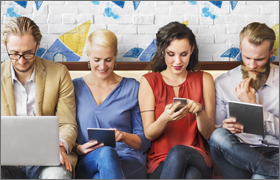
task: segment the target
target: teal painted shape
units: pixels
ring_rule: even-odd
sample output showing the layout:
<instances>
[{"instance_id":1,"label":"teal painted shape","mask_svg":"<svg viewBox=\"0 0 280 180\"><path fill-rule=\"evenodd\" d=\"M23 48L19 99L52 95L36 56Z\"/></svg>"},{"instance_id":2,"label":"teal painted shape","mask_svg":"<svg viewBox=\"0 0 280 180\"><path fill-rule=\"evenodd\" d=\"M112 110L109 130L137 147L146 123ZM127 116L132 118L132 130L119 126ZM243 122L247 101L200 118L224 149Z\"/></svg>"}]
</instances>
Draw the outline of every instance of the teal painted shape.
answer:
<instances>
[{"instance_id":1,"label":"teal painted shape","mask_svg":"<svg viewBox=\"0 0 280 180\"><path fill-rule=\"evenodd\" d=\"M14 7L10 7L6 9L8 10L7 11L6 16L9 17L18 17L22 15L17 14L15 11Z\"/></svg>"},{"instance_id":2,"label":"teal painted shape","mask_svg":"<svg viewBox=\"0 0 280 180\"><path fill-rule=\"evenodd\" d=\"M112 6L108 4L107 5L107 6L104 10L103 16L108 17L112 17L114 19L118 19L121 17L119 15L115 14L114 13L112 9Z\"/></svg>"},{"instance_id":3,"label":"teal painted shape","mask_svg":"<svg viewBox=\"0 0 280 180\"><path fill-rule=\"evenodd\" d=\"M101 3L98 1L89 1L95 5L99 5Z\"/></svg>"},{"instance_id":4,"label":"teal painted shape","mask_svg":"<svg viewBox=\"0 0 280 180\"><path fill-rule=\"evenodd\" d=\"M212 14L212 12L210 10L210 6L206 4L206 5L202 10L201 16L207 17L211 17L209 18L214 19L218 17L214 14Z\"/></svg>"},{"instance_id":5,"label":"teal painted shape","mask_svg":"<svg viewBox=\"0 0 280 180\"><path fill-rule=\"evenodd\" d=\"M187 1L193 5L197 5L197 1Z\"/></svg>"}]
</instances>

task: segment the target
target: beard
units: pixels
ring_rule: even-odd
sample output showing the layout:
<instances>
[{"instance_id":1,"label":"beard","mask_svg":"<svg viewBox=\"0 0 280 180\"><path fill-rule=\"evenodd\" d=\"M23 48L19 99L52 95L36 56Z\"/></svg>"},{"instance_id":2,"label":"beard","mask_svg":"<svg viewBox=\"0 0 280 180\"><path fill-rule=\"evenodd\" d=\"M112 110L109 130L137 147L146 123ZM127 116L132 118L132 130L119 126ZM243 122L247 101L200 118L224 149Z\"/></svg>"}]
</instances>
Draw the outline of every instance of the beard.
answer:
<instances>
[{"instance_id":1,"label":"beard","mask_svg":"<svg viewBox=\"0 0 280 180\"><path fill-rule=\"evenodd\" d=\"M27 72L34 67L35 61L31 61L33 62L30 62L29 66L27 68L23 69L18 68L15 63L14 69L18 72Z\"/></svg>"},{"instance_id":2,"label":"beard","mask_svg":"<svg viewBox=\"0 0 280 180\"><path fill-rule=\"evenodd\" d=\"M248 85L256 90L257 90L263 85L264 85L268 78L270 71L270 63L269 59L263 68L252 69L245 66L242 59L241 60L241 67L242 71L243 79L250 78L251 78L250 84ZM249 74L250 69L251 70L253 70L259 73L256 74Z\"/></svg>"}]
</instances>

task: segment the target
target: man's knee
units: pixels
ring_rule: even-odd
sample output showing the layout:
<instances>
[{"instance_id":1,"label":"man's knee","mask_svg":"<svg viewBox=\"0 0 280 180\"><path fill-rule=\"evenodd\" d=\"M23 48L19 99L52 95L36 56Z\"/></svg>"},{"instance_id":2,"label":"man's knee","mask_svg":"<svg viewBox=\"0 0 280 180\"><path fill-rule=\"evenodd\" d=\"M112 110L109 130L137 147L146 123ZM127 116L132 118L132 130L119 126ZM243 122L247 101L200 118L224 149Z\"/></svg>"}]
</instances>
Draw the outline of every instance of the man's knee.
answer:
<instances>
[{"instance_id":1,"label":"man's knee","mask_svg":"<svg viewBox=\"0 0 280 180\"><path fill-rule=\"evenodd\" d=\"M60 166L54 167L46 167L43 169L39 178L42 179L71 179L72 174L73 173L69 171L64 167L66 166L61 165Z\"/></svg>"},{"instance_id":2,"label":"man's knee","mask_svg":"<svg viewBox=\"0 0 280 180\"><path fill-rule=\"evenodd\" d=\"M253 174L251 178L252 179L266 179L266 177L262 175L257 174Z\"/></svg>"},{"instance_id":3,"label":"man's knee","mask_svg":"<svg viewBox=\"0 0 280 180\"><path fill-rule=\"evenodd\" d=\"M228 139L226 138L231 134L227 129L223 128L219 128L215 130L214 130L210 138L210 146L215 146L226 145L224 144L229 143L232 142Z\"/></svg>"}]
</instances>

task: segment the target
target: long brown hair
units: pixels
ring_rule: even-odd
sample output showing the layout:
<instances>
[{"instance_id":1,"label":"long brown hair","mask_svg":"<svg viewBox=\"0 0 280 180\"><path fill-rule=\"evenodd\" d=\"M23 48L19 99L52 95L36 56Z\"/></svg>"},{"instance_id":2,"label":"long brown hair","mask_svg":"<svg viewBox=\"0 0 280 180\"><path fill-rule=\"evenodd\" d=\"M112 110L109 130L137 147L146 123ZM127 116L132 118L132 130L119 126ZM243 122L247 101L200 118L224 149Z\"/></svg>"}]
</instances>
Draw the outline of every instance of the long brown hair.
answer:
<instances>
[{"instance_id":1,"label":"long brown hair","mask_svg":"<svg viewBox=\"0 0 280 180\"><path fill-rule=\"evenodd\" d=\"M194 47L193 53L191 54L189 63L186 69L189 71L194 71L199 70L198 54L198 50L196 41L195 36L192 31L191 29L190 29L185 25L178 22L171 22L166 25L160 28L156 35L157 46L157 50L150 63L150 69L154 72L160 72L166 69L167 67L165 60L164 53L165 55L165 49L170 45L171 41L175 40L176 39L188 39L189 42L192 48Z\"/></svg>"}]
</instances>

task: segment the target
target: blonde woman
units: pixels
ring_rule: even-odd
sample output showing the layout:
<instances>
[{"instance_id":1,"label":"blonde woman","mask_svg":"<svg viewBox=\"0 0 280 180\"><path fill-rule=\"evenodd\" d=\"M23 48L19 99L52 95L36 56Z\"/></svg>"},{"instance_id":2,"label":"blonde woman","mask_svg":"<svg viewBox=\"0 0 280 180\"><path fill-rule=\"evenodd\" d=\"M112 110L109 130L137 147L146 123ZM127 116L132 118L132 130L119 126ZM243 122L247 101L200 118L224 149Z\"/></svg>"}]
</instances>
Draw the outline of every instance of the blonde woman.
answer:
<instances>
[{"instance_id":1,"label":"blonde woman","mask_svg":"<svg viewBox=\"0 0 280 180\"><path fill-rule=\"evenodd\" d=\"M122 77L114 73L113 69L115 65L118 50L117 47L117 38L115 34L108 30L103 29L92 32L88 37L87 50L87 54L91 68L91 72L86 76L73 80L75 91L77 110L77 123L79 128L77 143L75 150L79 157L76 169L76 178L83 178L112 179L127 178L131 179L136 178L146 178L146 156L145 152L149 149L150 143L145 137L143 130L141 118L139 110L138 99L138 94L139 82L134 79ZM116 148L105 146L94 141L88 142L87 128L115 128Z\"/></svg>"}]
</instances>

